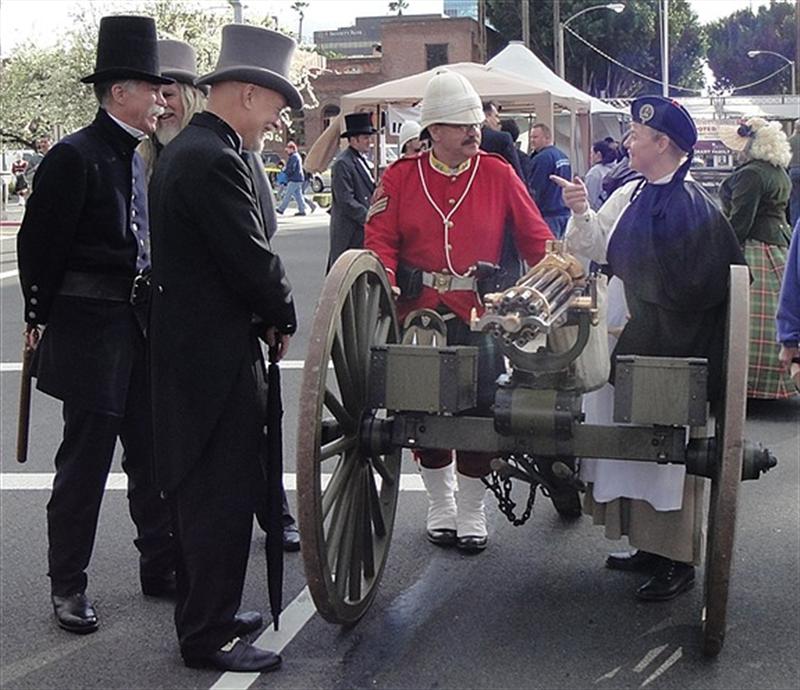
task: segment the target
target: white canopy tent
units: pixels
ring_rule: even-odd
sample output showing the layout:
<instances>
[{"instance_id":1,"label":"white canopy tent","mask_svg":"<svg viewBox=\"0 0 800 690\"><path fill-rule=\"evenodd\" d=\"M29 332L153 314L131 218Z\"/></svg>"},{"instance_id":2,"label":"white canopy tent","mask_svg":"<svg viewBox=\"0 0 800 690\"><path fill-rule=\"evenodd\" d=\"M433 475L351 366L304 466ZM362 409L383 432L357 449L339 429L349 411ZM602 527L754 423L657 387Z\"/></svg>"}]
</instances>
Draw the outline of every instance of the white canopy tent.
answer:
<instances>
[{"instance_id":1,"label":"white canopy tent","mask_svg":"<svg viewBox=\"0 0 800 690\"><path fill-rule=\"evenodd\" d=\"M524 78L553 93L560 93L576 99L589 101L591 114L608 114L624 116L629 112L615 107L587 94L557 75L529 49L520 41L511 41L508 46L487 62L487 66L495 67Z\"/></svg>"},{"instance_id":2,"label":"white canopy tent","mask_svg":"<svg viewBox=\"0 0 800 690\"><path fill-rule=\"evenodd\" d=\"M623 132L623 123L629 116L629 111L615 107L585 93L557 75L529 49L521 41L511 41L508 46L487 62L487 66L495 67L524 78L551 92L564 94L570 97L589 101L591 129L586 134L586 139L573 143L570 135L574 130L565 118L556 118L554 127L556 144L566 149L574 150L582 154L587 151L592 141L610 136L619 141ZM582 171L588 166L581 156L573 157L573 170ZM577 136L581 137L585 133L580 129Z\"/></svg>"},{"instance_id":3,"label":"white canopy tent","mask_svg":"<svg viewBox=\"0 0 800 690\"><path fill-rule=\"evenodd\" d=\"M399 106L415 106L421 101L426 86L435 73L443 69L458 72L468 79L483 100L492 100L504 108L522 112L536 112L538 120L553 124L554 111L568 110L573 131L578 125L578 118L585 120L588 128L589 97L584 95L577 96L543 88L531 81L493 66L470 63L456 63L381 84L344 96L341 101L341 113L374 110L379 113L381 109L390 105ZM326 168L338 148L338 137L343 125L343 118L336 119L314 144L309 152L306 163L309 170L320 170Z\"/></svg>"}]
</instances>

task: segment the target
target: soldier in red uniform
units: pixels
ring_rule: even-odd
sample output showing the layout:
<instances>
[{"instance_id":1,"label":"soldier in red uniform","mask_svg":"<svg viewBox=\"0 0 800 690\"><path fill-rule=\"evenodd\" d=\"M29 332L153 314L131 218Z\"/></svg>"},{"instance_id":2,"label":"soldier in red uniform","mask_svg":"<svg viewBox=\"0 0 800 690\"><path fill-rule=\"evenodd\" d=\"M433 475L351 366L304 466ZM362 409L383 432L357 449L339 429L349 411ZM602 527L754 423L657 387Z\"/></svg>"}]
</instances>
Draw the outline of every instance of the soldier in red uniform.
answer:
<instances>
[{"instance_id":1,"label":"soldier in red uniform","mask_svg":"<svg viewBox=\"0 0 800 690\"><path fill-rule=\"evenodd\" d=\"M479 261L498 265L506 233L510 233L522 258L532 266L541 259L551 232L513 168L500 156L479 151L483 113L481 101L471 84L457 72L441 71L431 79L424 94L421 127L431 141L433 150L398 160L388 168L373 198L365 230L365 247L378 254L398 295L397 306L401 320L416 309L435 309L446 320L448 344L479 346L478 379L478 411L488 413L493 401L496 377L504 370L503 356L490 336L471 332L468 325L471 309L483 310L478 285ZM490 472L490 456L478 453L457 452L458 492L457 501L451 451L428 450L417 453L429 499L427 539L440 546L455 545L465 551L482 551L488 543L484 507L485 486L480 479Z\"/></svg>"}]
</instances>

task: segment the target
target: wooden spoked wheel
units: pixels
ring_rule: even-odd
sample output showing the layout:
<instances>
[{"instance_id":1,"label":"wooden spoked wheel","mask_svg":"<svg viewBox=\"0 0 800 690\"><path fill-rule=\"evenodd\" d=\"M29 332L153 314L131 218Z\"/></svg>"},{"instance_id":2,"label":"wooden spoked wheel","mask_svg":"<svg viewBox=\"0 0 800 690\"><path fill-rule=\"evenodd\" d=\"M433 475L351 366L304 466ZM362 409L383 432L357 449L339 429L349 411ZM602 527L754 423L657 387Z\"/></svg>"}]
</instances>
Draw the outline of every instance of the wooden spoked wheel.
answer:
<instances>
[{"instance_id":1,"label":"wooden spoked wheel","mask_svg":"<svg viewBox=\"0 0 800 690\"><path fill-rule=\"evenodd\" d=\"M318 611L329 623L354 623L366 612L374 597L387 559L399 492L401 448L385 455L370 455L360 440L363 421L386 413L366 408L371 347L399 341L400 333L391 290L384 270L375 255L367 251L348 250L335 263L326 279L316 311L302 379L297 446L298 505L303 557L308 585Z\"/></svg>"},{"instance_id":2,"label":"wooden spoked wheel","mask_svg":"<svg viewBox=\"0 0 800 690\"><path fill-rule=\"evenodd\" d=\"M708 656L716 656L722 648L725 636L727 603L730 583L736 520L738 488L742 478L742 471L748 364L749 300L749 272L746 266L732 266L730 276L730 291L725 350L725 382L722 405L716 417L716 461L715 474L712 478L709 509L705 577L703 628L703 653Z\"/></svg>"}]
</instances>

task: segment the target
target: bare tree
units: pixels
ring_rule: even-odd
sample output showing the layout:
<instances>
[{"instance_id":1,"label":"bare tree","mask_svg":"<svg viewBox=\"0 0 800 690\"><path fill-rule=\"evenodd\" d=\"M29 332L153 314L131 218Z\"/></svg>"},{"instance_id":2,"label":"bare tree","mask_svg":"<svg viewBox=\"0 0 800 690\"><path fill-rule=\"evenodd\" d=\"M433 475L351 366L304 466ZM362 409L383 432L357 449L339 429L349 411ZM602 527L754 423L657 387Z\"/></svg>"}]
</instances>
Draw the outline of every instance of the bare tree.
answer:
<instances>
[{"instance_id":1,"label":"bare tree","mask_svg":"<svg viewBox=\"0 0 800 690\"><path fill-rule=\"evenodd\" d=\"M389 12L396 12L399 17L403 14L403 10L408 8L409 4L408 0L392 0L389 4Z\"/></svg>"},{"instance_id":2,"label":"bare tree","mask_svg":"<svg viewBox=\"0 0 800 690\"><path fill-rule=\"evenodd\" d=\"M309 2L301 0L296 0L291 6L291 10L292 10L298 13L298 19L299 21L297 38L298 36L298 43L302 43L302 29L304 17L304 13L305 9L309 6Z\"/></svg>"}]
</instances>

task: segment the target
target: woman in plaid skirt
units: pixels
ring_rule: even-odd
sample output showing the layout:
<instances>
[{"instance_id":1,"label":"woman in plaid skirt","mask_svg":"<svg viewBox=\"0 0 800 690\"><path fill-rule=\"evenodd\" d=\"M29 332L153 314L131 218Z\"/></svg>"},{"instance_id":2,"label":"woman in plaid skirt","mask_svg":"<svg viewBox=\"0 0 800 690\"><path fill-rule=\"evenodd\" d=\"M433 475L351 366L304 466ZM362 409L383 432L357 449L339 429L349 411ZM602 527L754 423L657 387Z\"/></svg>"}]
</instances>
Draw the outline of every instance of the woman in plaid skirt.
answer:
<instances>
[{"instance_id":1,"label":"woman in plaid skirt","mask_svg":"<svg viewBox=\"0 0 800 690\"><path fill-rule=\"evenodd\" d=\"M750 357L748 375L748 398L783 399L794 395L794 389L779 361L779 346L776 342L775 318L791 231L787 221L786 212L791 190L791 182L786 171L791 155L787 137L777 124L772 124L761 118L751 118L721 134L727 147L740 152L743 162L720 186L720 196L724 212L742 245L751 273Z\"/></svg>"}]
</instances>

